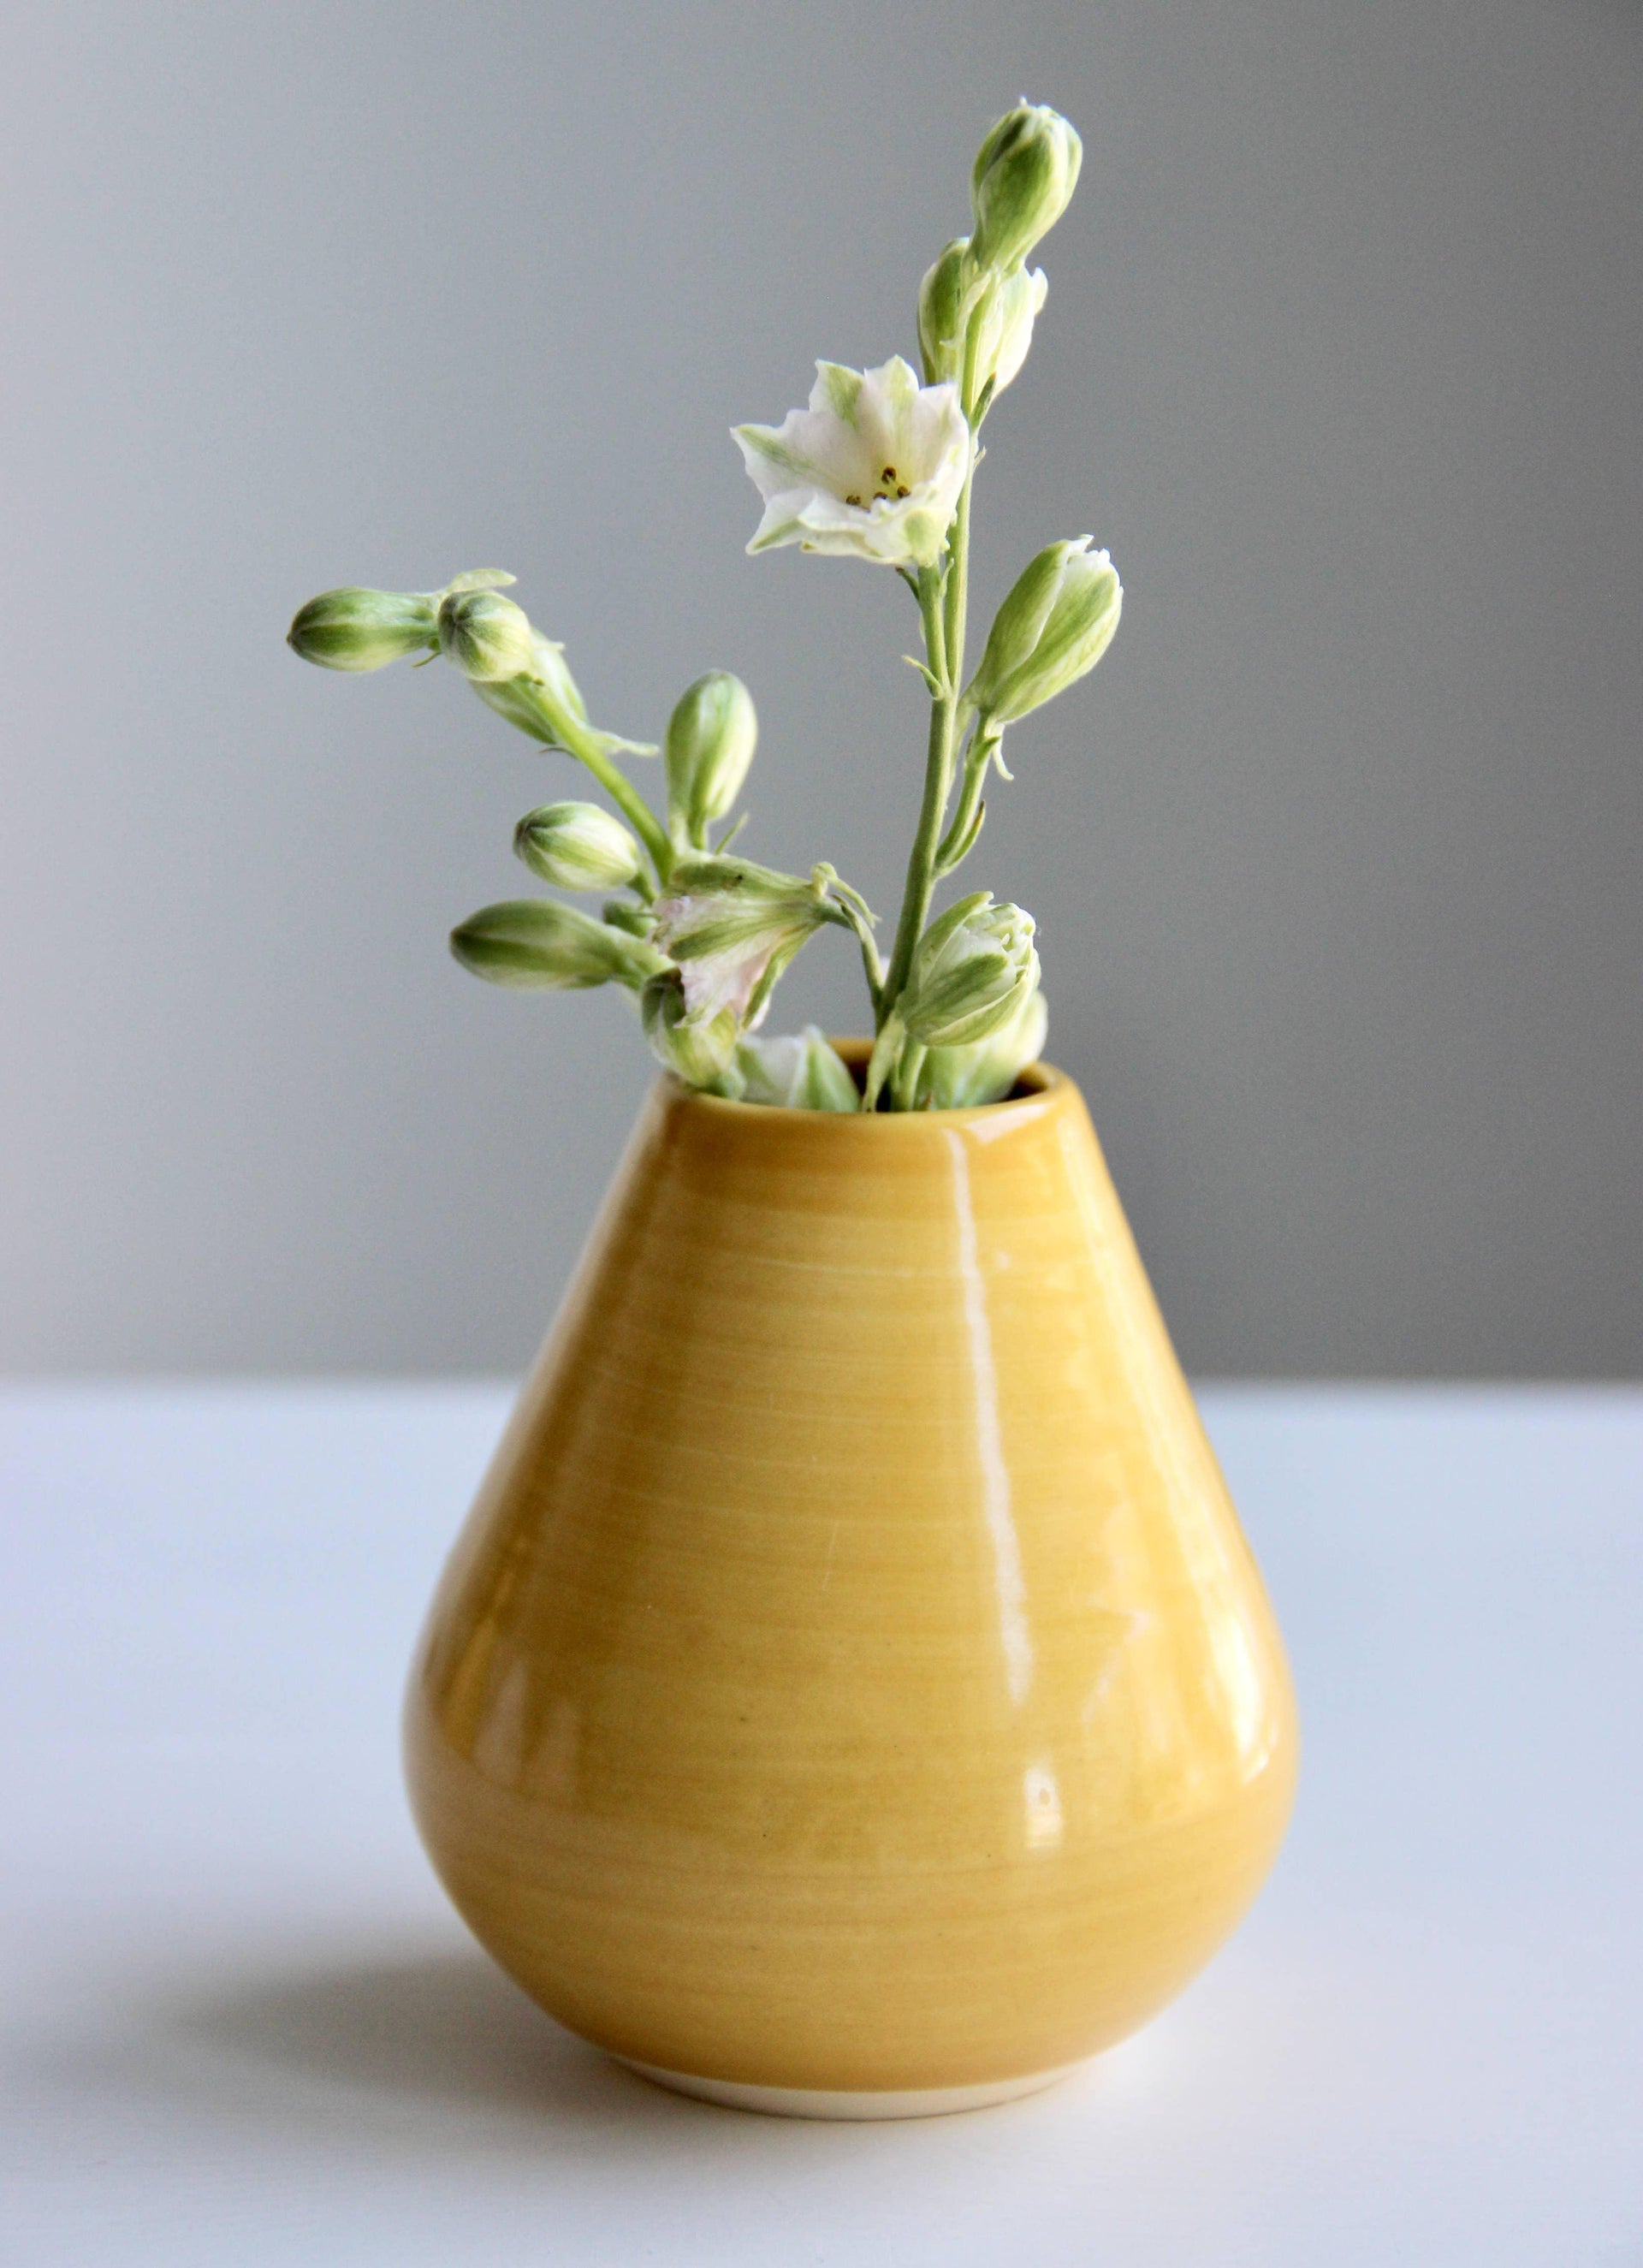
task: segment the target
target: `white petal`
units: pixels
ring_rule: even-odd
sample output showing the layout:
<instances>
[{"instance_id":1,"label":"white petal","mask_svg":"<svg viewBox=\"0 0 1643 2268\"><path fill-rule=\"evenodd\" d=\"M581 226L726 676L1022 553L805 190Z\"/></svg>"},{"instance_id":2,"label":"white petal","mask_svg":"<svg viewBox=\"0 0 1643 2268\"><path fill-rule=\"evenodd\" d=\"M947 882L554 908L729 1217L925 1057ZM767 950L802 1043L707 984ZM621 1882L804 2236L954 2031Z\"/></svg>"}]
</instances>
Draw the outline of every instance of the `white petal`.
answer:
<instances>
[{"instance_id":1,"label":"white petal","mask_svg":"<svg viewBox=\"0 0 1643 2268\"><path fill-rule=\"evenodd\" d=\"M809 401L809 409L814 413L831 416L853 428L857 422L857 407L864 382L863 374L841 365L819 359L816 364L817 375Z\"/></svg>"},{"instance_id":2,"label":"white petal","mask_svg":"<svg viewBox=\"0 0 1643 2268\"><path fill-rule=\"evenodd\" d=\"M773 946L768 939L760 939L715 954L700 956L680 964L688 1017L693 1021L711 1021L723 1008L729 1007L739 1021L745 1016L748 1005L770 960Z\"/></svg>"},{"instance_id":3,"label":"white petal","mask_svg":"<svg viewBox=\"0 0 1643 2268\"><path fill-rule=\"evenodd\" d=\"M1049 285L1044 270L1021 271L1017 270L1003 286L997 317L994 379L994 394L1003 391L1019 374L1030 348L1035 319L1044 304Z\"/></svg>"}]
</instances>

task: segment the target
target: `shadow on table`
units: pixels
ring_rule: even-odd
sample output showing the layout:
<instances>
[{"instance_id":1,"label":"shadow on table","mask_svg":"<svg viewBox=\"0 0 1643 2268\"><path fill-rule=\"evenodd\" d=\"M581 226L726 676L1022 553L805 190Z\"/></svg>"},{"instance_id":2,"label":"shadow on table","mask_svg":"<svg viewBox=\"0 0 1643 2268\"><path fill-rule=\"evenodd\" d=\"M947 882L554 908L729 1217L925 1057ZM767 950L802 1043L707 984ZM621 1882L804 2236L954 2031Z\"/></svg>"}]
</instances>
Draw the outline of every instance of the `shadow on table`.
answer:
<instances>
[{"instance_id":1,"label":"shadow on table","mask_svg":"<svg viewBox=\"0 0 1643 2268\"><path fill-rule=\"evenodd\" d=\"M291 2080L407 2103L628 2124L637 2117L671 2119L700 2109L641 2080L547 2019L480 1953L463 1949L391 1959L364 1958L291 1975L253 1979L172 2010L167 2029L178 2038L243 2067L258 2067Z\"/></svg>"},{"instance_id":2,"label":"shadow on table","mask_svg":"<svg viewBox=\"0 0 1643 2268\"><path fill-rule=\"evenodd\" d=\"M138 1998L106 2002L88 2031L27 2058L36 2080L115 2099L141 2118L158 2110L167 2126L179 2116L203 2145L236 2127L295 2150L337 2148L392 2161L473 2156L542 2173L555 2164L624 2166L638 2154L652 2175L700 2163L704 2151L720 2166L832 2166L840 2146L876 2154L907 2128L766 2117L677 2095L639 2077L548 2018L477 1949L447 1947L416 1952L264 1951L259 1968L181 1973L154 1978ZM1035 2114L1044 2098L1034 2097L984 2114L995 2133Z\"/></svg>"},{"instance_id":3,"label":"shadow on table","mask_svg":"<svg viewBox=\"0 0 1643 2268\"><path fill-rule=\"evenodd\" d=\"M564 2161L625 2162L637 2140L650 2166L699 2154L710 2122L715 2154L765 2158L778 2127L792 2136L793 2124L719 2109L672 2095L632 2073L549 2020L477 1950L443 1948L419 1953L275 1956L262 1970L156 1979L137 2000L105 2004L87 2032L28 2058L35 2081L116 2099L141 2119L157 2110L204 2138L237 2127L295 2149L337 2147L394 2160L473 2155L540 2170Z\"/></svg>"}]
</instances>

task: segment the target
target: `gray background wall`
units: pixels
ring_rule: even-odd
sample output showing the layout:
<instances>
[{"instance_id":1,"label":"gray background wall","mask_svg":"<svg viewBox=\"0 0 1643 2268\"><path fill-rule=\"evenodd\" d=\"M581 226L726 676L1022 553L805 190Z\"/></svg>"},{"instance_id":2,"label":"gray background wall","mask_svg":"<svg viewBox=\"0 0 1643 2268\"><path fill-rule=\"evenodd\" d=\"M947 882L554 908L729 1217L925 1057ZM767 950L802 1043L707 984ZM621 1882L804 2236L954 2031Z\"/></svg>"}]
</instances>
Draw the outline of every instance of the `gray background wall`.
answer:
<instances>
[{"instance_id":1,"label":"gray background wall","mask_svg":"<svg viewBox=\"0 0 1643 2268\"><path fill-rule=\"evenodd\" d=\"M1087 137L1081 196L1044 250L1052 293L1031 366L991 424L977 545L984 604L1042 540L1092 529L1125 572L1125 626L1092 684L1017 734L976 876L1040 916L1056 1057L1083 1080L1186 1359L1209 1373L1635 1374L1643 1344L1639 487L1643 471L1643 13L1616 0L1016 0L1016 5L84 5L10 11L0 153L6 208L4 1044L0 1362L11 1367L152 1371L514 1367L546 1322L648 1072L616 1002L496 994L446 958L450 922L520 883L507 843L518 812L574 781L490 718L443 668L347 681L299 667L280 642L294 604L335 580L427 586L470 564L509 564L608 722L652 736L682 684L712 663L750 680L764 720L749 848L783 864L829 856L890 916L917 790L921 710L900 585L841 563L742 556L755 504L724 429L799 400L814 355L858 362L909 348L916 278L964 214L967 163L988 121L1022 90L1065 107ZM851 955L824 940L784 988L784 1021L861 1022Z\"/></svg>"}]
</instances>

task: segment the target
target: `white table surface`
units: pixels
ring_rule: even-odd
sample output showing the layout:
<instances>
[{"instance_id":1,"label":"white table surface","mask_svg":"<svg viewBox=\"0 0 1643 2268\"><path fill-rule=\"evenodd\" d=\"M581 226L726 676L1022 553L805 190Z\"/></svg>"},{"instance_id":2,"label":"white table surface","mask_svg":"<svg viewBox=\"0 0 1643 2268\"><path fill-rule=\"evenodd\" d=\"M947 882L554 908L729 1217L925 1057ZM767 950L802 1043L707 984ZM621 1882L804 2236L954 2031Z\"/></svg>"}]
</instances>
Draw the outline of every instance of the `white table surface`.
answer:
<instances>
[{"instance_id":1,"label":"white table surface","mask_svg":"<svg viewBox=\"0 0 1643 2268\"><path fill-rule=\"evenodd\" d=\"M894 2126L812 2125L711 2109L658 2092L558 2030L472 1949L424 1865L401 1799L395 1746L399 1684L426 1594L506 1407L503 1388L330 1387L31 1391L0 1395L0 1923L4 1960L0 2261L41 2268L215 2268L690 2264L916 2268L1353 2268L1643 2264L1643 1395L1212 1390L1204 1404L1292 1645L1306 1731L1302 1793L1290 1844L1253 1918L1204 1977L1151 2029L1058 2091L998 2110Z\"/></svg>"}]
</instances>

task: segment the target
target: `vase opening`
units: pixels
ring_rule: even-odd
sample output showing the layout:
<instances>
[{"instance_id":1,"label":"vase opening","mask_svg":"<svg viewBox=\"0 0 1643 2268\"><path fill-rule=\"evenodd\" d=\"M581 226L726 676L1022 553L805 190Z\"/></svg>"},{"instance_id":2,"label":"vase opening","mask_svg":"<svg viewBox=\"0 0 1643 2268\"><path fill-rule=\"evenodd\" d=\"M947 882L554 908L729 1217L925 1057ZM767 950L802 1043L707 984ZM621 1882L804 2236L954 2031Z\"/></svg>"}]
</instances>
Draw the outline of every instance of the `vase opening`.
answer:
<instances>
[{"instance_id":1,"label":"vase opening","mask_svg":"<svg viewBox=\"0 0 1643 2268\"><path fill-rule=\"evenodd\" d=\"M1035 1061L1020 1071L1008 1094L991 1102L947 1110L878 1111L873 1122L923 1123L976 1116L1038 1097L1065 1084L1065 1076L1048 1064ZM738 1112L756 1111L761 1117L799 1116L808 1118L834 1116L847 1123L856 1123L848 1112L831 1114L794 1110L785 1107L733 1101L675 1083L681 1091L717 1108ZM829 1036L829 1042L847 1068L858 1093L865 1091L866 1071L873 1044L870 1038Z\"/></svg>"}]
</instances>

